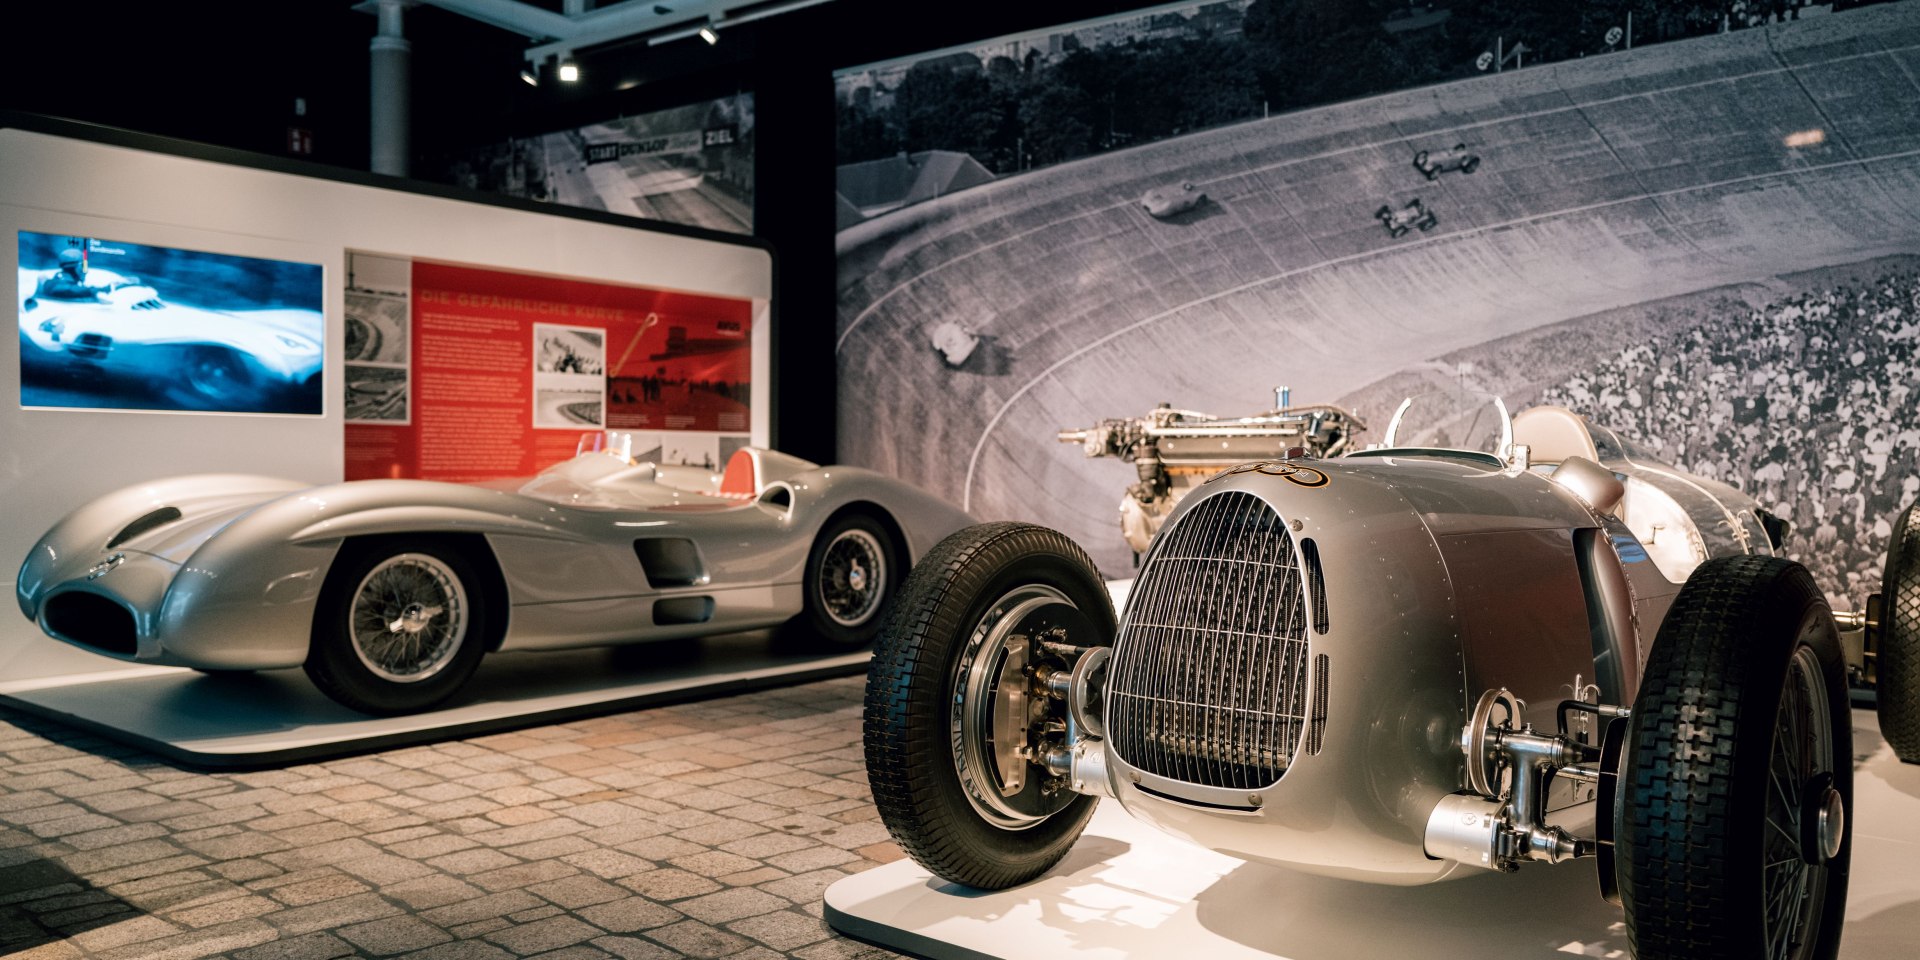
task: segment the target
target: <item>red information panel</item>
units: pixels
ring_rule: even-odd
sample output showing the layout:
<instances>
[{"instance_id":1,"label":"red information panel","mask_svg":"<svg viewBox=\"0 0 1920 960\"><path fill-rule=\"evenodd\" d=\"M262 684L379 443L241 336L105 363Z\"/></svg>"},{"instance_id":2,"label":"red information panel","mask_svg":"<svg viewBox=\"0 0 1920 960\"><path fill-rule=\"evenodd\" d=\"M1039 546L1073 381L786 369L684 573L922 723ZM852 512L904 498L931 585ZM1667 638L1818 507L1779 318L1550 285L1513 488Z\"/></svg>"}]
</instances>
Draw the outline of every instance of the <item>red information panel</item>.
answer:
<instances>
[{"instance_id":1,"label":"red information panel","mask_svg":"<svg viewBox=\"0 0 1920 960\"><path fill-rule=\"evenodd\" d=\"M581 433L607 428L652 432L747 433L749 426L751 301L431 263L356 256L348 288L349 306L368 304L365 310L349 309L349 362L360 352L365 363L347 365L346 479L398 477L466 481L529 475L574 454ZM380 306L405 302L408 331L382 331ZM406 337L408 349L395 350L390 340Z\"/></svg>"}]
</instances>

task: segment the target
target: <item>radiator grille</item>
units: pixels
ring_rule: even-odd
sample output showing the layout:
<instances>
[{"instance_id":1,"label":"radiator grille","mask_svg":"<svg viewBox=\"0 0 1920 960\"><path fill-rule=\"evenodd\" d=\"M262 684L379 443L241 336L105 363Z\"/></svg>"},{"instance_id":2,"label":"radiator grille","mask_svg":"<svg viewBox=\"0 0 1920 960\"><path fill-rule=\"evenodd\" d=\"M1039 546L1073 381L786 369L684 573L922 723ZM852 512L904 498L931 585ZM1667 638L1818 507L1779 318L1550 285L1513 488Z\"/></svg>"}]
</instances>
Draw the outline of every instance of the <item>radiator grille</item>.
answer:
<instances>
[{"instance_id":1,"label":"radiator grille","mask_svg":"<svg viewBox=\"0 0 1920 960\"><path fill-rule=\"evenodd\" d=\"M1108 690L1108 729L1114 751L1127 763L1152 774L1204 786L1256 789L1278 782L1293 758L1307 717L1307 625L1310 614L1290 535L1282 518L1255 495L1227 490L1196 505L1162 535L1133 590L1127 620L1116 643Z\"/></svg>"}]
</instances>

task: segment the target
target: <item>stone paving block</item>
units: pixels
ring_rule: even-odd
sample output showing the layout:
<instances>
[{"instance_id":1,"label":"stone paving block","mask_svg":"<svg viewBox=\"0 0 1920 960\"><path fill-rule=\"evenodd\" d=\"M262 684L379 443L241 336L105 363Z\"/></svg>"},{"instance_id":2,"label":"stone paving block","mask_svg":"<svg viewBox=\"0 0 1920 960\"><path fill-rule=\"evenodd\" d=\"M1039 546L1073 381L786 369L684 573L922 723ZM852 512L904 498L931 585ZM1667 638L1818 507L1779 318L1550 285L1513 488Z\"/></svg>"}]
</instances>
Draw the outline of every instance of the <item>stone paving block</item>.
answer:
<instances>
[{"instance_id":1,"label":"stone paving block","mask_svg":"<svg viewBox=\"0 0 1920 960\"><path fill-rule=\"evenodd\" d=\"M585 824L565 818L557 817L539 822L478 832L468 835L474 840L493 847L503 847L578 833L589 829Z\"/></svg>"},{"instance_id":2,"label":"stone paving block","mask_svg":"<svg viewBox=\"0 0 1920 960\"><path fill-rule=\"evenodd\" d=\"M600 929L570 916L557 916L505 929L486 935L485 939L501 946L514 953L524 955L561 948L586 941L604 934Z\"/></svg>"},{"instance_id":3,"label":"stone paving block","mask_svg":"<svg viewBox=\"0 0 1920 960\"><path fill-rule=\"evenodd\" d=\"M415 911L419 911L481 897L484 893L479 888L453 877L436 873L431 875L384 886L380 890L382 895Z\"/></svg>"},{"instance_id":4,"label":"stone paving block","mask_svg":"<svg viewBox=\"0 0 1920 960\"><path fill-rule=\"evenodd\" d=\"M719 844L718 850L750 858L761 859L819 845L811 839L783 833L769 832Z\"/></svg>"},{"instance_id":5,"label":"stone paving block","mask_svg":"<svg viewBox=\"0 0 1920 960\"><path fill-rule=\"evenodd\" d=\"M394 844L440 835L439 829L430 825L421 824L395 828L384 829L379 832L368 833L363 836L368 842L383 846L390 846ZM369 826L364 829L373 829Z\"/></svg>"},{"instance_id":6,"label":"stone paving block","mask_svg":"<svg viewBox=\"0 0 1920 960\"><path fill-rule=\"evenodd\" d=\"M869 821L855 824L841 824L832 829L813 834L816 839L846 849L853 849L876 843L890 840L890 836L883 825L877 822Z\"/></svg>"},{"instance_id":7,"label":"stone paving block","mask_svg":"<svg viewBox=\"0 0 1920 960\"><path fill-rule=\"evenodd\" d=\"M236 860L289 850L291 846L286 840L271 834L252 831L244 831L211 838L185 841L185 846L192 851L218 861Z\"/></svg>"},{"instance_id":8,"label":"stone paving block","mask_svg":"<svg viewBox=\"0 0 1920 960\"><path fill-rule=\"evenodd\" d=\"M301 934L399 914L401 910L376 894L366 893L282 910L263 918L286 934Z\"/></svg>"},{"instance_id":9,"label":"stone paving block","mask_svg":"<svg viewBox=\"0 0 1920 960\"><path fill-rule=\"evenodd\" d=\"M620 850L642 858L658 861L706 852L707 848L699 844L692 843L669 836L655 836L619 845Z\"/></svg>"},{"instance_id":10,"label":"stone paving block","mask_svg":"<svg viewBox=\"0 0 1920 960\"><path fill-rule=\"evenodd\" d=\"M282 909L284 904L258 896L240 896L201 906L167 912L167 918L190 927L204 927L237 920L253 918Z\"/></svg>"},{"instance_id":11,"label":"stone paving block","mask_svg":"<svg viewBox=\"0 0 1920 960\"><path fill-rule=\"evenodd\" d=\"M543 906L544 901L522 890L512 890L467 900L419 912L420 918L434 924L449 928L484 920L502 918L514 913Z\"/></svg>"},{"instance_id":12,"label":"stone paving block","mask_svg":"<svg viewBox=\"0 0 1920 960\"><path fill-rule=\"evenodd\" d=\"M113 815L122 821L131 822L159 821L188 815L209 812L212 808L198 801L186 800L178 800L118 811Z\"/></svg>"},{"instance_id":13,"label":"stone paving block","mask_svg":"<svg viewBox=\"0 0 1920 960\"><path fill-rule=\"evenodd\" d=\"M666 868L636 875L618 881L621 885L653 900L672 901L709 893L721 889L719 884L708 878L676 868Z\"/></svg>"},{"instance_id":14,"label":"stone paving block","mask_svg":"<svg viewBox=\"0 0 1920 960\"><path fill-rule=\"evenodd\" d=\"M812 902L821 900L827 887L848 875L845 871L833 867L796 875L785 879L760 884L758 889L797 902Z\"/></svg>"},{"instance_id":15,"label":"stone paving block","mask_svg":"<svg viewBox=\"0 0 1920 960\"><path fill-rule=\"evenodd\" d=\"M120 868L91 872L86 878L99 887L110 887L124 882L167 874L203 866L208 862L204 858L193 855L178 855L144 862Z\"/></svg>"},{"instance_id":16,"label":"stone paving block","mask_svg":"<svg viewBox=\"0 0 1920 960\"><path fill-rule=\"evenodd\" d=\"M370 887L356 878L342 874L335 874L316 879L273 887L270 894L275 899L290 906L298 907L351 896L369 891Z\"/></svg>"},{"instance_id":17,"label":"stone paving block","mask_svg":"<svg viewBox=\"0 0 1920 960\"><path fill-rule=\"evenodd\" d=\"M393 854L414 859L427 859L479 846L478 842L466 837L440 833L436 831L430 834L393 843L388 848Z\"/></svg>"},{"instance_id":18,"label":"stone paving block","mask_svg":"<svg viewBox=\"0 0 1920 960\"><path fill-rule=\"evenodd\" d=\"M597 878L580 874L528 885L525 890L569 910L628 897L627 891Z\"/></svg>"},{"instance_id":19,"label":"stone paving block","mask_svg":"<svg viewBox=\"0 0 1920 960\"><path fill-rule=\"evenodd\" d=\"M314 933L295 937L277 940L235 952L235 960L332 960L356 954L354 946L328 933Z\"/></svg>"},{"instance_id":20,"label":"stone paving block","mask_svg":"<svg viewBox=\"0 0 1920 960\"><path fill-rule=\"evenodd\" d=\"M762 866L759 862L752 859L716 850L704 850L699 853L668 859L672 865L708 877L715 877L749 870Z\"/></svg>"},{"instance_id":21,"label":"stone paving block","mask_svg":"<svg viewBox=\"0 0 1920 960\"><path fill-rule=\"evenodd\" d=\"M547 903L542 906L510 915L506 918L516 924L522 924L559 915L565 912L560 908Z\"/></svg>"},{"instance_id":22,"label":"stone paving block","mask_svg":"<svg viewBox=\"0 0 1920 960\"><path fill-rule=\"evenodd\" d=\"M503 868L518 863L516 859L497 851L482 848L460 851L432 858L426 861L430 865L447 873L465 876Z\"/></svg>"},{"instance_id":23,"label":"stone paving block","mask_svg":"<svg viewBox=\"0 0 1920 960\"><path fill-rule=\"evenodd\" d=\"M383 853L367 857L339 862L336 866L344 872L360 878L369 883L380 886L435 874L434 868L410 859Z\"/></svg>"},{"instance_id":24,"label":"stone paving block","mask_svg":"<svg viewBox=\"0 0 1920 960\"><path fill-rule=\"evenodd\" d=\"M689 920L648 931L644 936L685 956L700 958L717 958L751 947L751 941L698 921Z\"/></svg>"},{"instance_id":25,"label":"stone paving block","mask_svg":"<svg viewBox=\"0 0 1920 960\"><path fill-rule=\"evenodd\" d=\"M410 916L398 916L339 928L337 934L369 955L384 956L420 949L451 940L450 935L438 927L430 925Z\"/></svg>"},{"instance_id":26,"label":"stone paving block","mask_svg":"<svg viewBox=\"0 0 1920 960\"><path fill-rule=\"evenodd\" d=\"M675 904L676 909L696 920L716 925L785 908L790 904L781 897L749 887L729 889L681 901Z\"/></svg>"},{"instance_id":27,"label":"stone paving block","mask_svg":"<svg viewBox=\"0 0 1920 960\"><path fill-rule=\"evenodd\" d=\"M769 832L768 828L744 819L737 819L727 816L715 821L675 832L673 836L691 842L709 846L718 845L756 835Z\"/></svg>"},{"instance_id":28,"label":"stone paving block","mask_svg":"<svg viewBox=\"0 0 1920 960\"><path fill-rule=\"evenodd\" d=\"M295 847L316 851L316 856L331 856L341 859L363 856L370 846L358 837L360 830L353 825L323 818L313 824L276 831L275 836ZM343 850L338 844L349 845Z\"/></svg>"},{"instance_id":29,"label":"stone paving block","mask_svg":"<svg viewBox=\"0 0 1920 960\"><path fill-rule=\"evenodd\" d=\"M403 955L403 960L513 960L513 956L500 948L477 939L462 939Z\"/></svg>"},{"instance_id":30,"label":"stone paving block","mask_svg":"<svg viewBox=\"0 0 1920 960\"><path fill-rule=\"evenodd\" d=\"M555 838L535 841L502 848L501 852L521 859L530 860L561 858L569 855L597 849L595 844L577 836L563 836Z\"/></svg>"},{"instance_id":31,"label":"stone paving block","mask_svg":"<svg viewBox=\"0 0 1920 960\"><path fill-rule=\"evenodd\" d=\"M447 928L449 932L459 940L473 940L486 934L512 926L514 922L504 917L497 917Z\"/></svg>"},{"instance_id":32,"label":"stone paving block","mask_svg":"<svg viewBox=\"0 0 1920 960\"><path fill-rule=\"evenodd\" d=\"M614 933L628 933L641 931L681 921L687 918L678 911L643 897L629 896L624 899L593 905L574 911L581 919Z\"/></svg>"},{"instance_id":33,"label":"stone paving block","mask_svg":"<svg viewBox=\"0 0 1920 960\"><path fill-rule=\"evenodd\" d=\"M724 925L728 930L747 936L773 949L784 953L809 944L818 942L834 935L830 928L820 919L792 910L779 910L747 917Z\"/></svg>"},{"instance_id":34,"label":"stone paving block","mask_svg":"<svg viewBox=\"0 0 1920 960\"><path fill-rule=\"evenodd\" d=\"M613 956L628 960L676 960L685 956L680 952L650 941L636 937L618 936L607 936L594 939L591 943Z\"/></svg>"},{"instance_id":35,"label":"stone paving block","mask_svg":"<svg viewBox=\"0 0 1920 960\"><path fill-rule=\"evenodd\" d=\"M121 826L121 821L82 810L73 815L43 819L24 824L25 828L36 836L43 838L57 838L67 835Z\"/></svg>"},{"instance_id":36,"label":"stone paving block","mask_svg":"<svg viewBox=\"0 0 1920 960\"><path fill-rule=\"evenodd\" d=\"M122 845L136 841L164 836L169 832L166 828L157 824L148 823L119 825L96 830L66 835L61 841L77 850L89 850Z\"/></svg>"},{"instance_id":37,"label":"stone paving block","mask_svg":"<svg viewBox=\"0 0 1920 960\"><path fill-rule=\"evenodd\" d=\"M629 876L656 868L655 863L623 852L595 847L591 850L561 856L560 859L585 871L606 879L616 879Z\"/></svg>"},{"instance_id":38,"label":"stone paving block","mask_svg":"<svg viewBox=\"0 0 1920 960\"><path fill-rule=\"evenodd\" d=\"M275 929L256 919L249 919L96 952L92 955L98 960L188 960L225 953L271 941L278 935Z\"/></svg>"},{"instance_id":39,"label":"stone paving block","mask_svg":"<svg viewBox=\"0 0 1920 960\"><path fill-rule=\"evenodd\" d=\"M471 875L466 879L486 890L497 892L502 890L526 886L530 884L555 879L559 877L578 873L578 868L560 861L536 861Z\"/></svg>"},{"instance_id":40,"label":"stone paving block","mask_svg":"<svg viewBox=\"0 0 1920 960\"><path fill-rule=\"evenodd\" d=\"M232 861L210 865L208 869L230 880L243 883L275 876L283 873L283 869L256 858L246 860Z\"/></svg>"}]
</instances>

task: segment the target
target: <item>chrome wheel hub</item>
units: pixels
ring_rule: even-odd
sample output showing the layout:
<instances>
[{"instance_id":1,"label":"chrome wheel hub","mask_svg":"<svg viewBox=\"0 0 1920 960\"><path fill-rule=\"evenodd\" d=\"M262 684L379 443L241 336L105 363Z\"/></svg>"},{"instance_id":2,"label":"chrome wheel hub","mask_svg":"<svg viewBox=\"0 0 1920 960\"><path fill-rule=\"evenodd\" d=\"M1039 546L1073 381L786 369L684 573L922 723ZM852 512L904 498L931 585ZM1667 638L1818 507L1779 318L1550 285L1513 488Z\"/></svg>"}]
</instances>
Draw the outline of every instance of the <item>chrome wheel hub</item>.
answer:
<instances>
[{"instance_id":1,"label":"chrome wheel hub","mask_svg":"<svg viewBox=\"0 0 1920 960\"><path fill-rule=\"evenodd\" d=\"M387 558L369 571L355 591L349 613L349 631L354 652L362 664L375 675L390 682L411 683L426 680L441 672L465 643L470 612L465 590L451 568L443 560L427 554L407 553Z\"/></svg>"},{"instance_id":2,"label":"chrome wheel hub","mask_svg":"<svg viewBox=\"0 0 1920 960\"><path fill-rule=\"evenodd\" d=\"M885 555L879 540L866 530L856 528L842 531L823 550L818 581L819 607L837 624L844 627L858 627L872 618L880 608L886 580Z\"/></svg>"}]
</instances>

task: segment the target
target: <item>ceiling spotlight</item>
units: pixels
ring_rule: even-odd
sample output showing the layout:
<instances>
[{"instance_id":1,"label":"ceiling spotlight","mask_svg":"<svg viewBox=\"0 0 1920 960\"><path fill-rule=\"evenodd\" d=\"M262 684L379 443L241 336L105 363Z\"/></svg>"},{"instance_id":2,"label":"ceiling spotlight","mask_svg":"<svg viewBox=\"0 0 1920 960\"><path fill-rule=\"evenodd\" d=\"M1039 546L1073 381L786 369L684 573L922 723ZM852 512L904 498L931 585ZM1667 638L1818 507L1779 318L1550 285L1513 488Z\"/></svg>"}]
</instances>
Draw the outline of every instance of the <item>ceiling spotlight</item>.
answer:
<instances>
[{"instance_id":1,"label":"ceiling spotlight","mask_svg":"<svg viewBox=\"0 0 1920 960\"><path fill-rule=\"evenodd\" d=\"M563 82L570 83L577 82L580 78L580 69L577 63L569 57L561 60L558 67L558 77Z\"/></svg>"},{"instance_id":2,"label":"ceiling spotlight","mask_svg":"<svg viewBox=\"0 0 1920 960\"><path fill-rule=\"evenodd\" d=\"M539 78L533 66L529 65L528 67L524 68L519 72L519 76L522 81L528 85L536 87L539 85Z\"/></svg>"},{"instance_id":3,"label":"ceiling spotlight","mask_svg":"<svg viewBox=\"0 0 1920 960\"><path fill-rule=\"evenodd\" d=\"M698 36L703 40L710 45L717 44L720 38L717 29L714 24L710 23L701 27L698 32Z\"/></svg>"}]
</instances>

